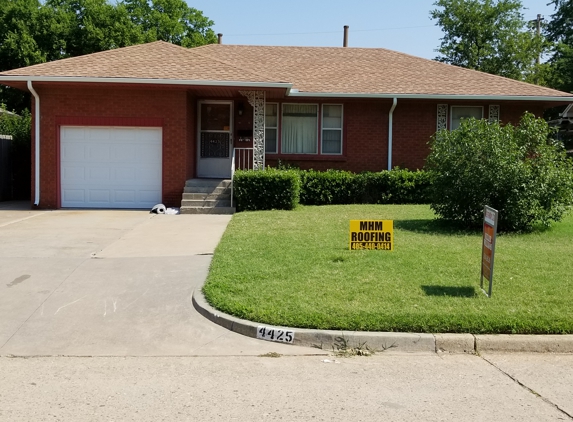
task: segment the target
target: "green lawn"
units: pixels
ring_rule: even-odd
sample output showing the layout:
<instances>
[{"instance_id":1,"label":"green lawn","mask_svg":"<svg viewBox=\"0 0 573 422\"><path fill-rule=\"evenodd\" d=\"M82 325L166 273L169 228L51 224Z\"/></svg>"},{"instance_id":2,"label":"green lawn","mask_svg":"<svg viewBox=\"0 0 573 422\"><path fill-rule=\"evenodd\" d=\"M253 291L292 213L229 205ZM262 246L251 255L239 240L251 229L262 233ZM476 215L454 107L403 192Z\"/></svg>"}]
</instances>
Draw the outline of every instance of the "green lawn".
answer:
<instances>
[{"instance_id":1,"label":"green lawn","mask_svg":"<svg viewBox=\"0 0 573 422\"><path fill-rule=\"evenodd\" d=\"M436 221L432 212L427 205L347 205L343 206L300 207L294 211L268 211L239 213L234 216L215 253L204 292L210 304L220 310L238 317L267 324L309 328L374 331L500 333L573 333L573 215L548 230L522 235L500 235L497 240L492 298L487 298L479 288L481 249L481 233L452 230ZM395 251L348 251L348 232L350 219L394 219Z\"/></svg>"}]
</instances>

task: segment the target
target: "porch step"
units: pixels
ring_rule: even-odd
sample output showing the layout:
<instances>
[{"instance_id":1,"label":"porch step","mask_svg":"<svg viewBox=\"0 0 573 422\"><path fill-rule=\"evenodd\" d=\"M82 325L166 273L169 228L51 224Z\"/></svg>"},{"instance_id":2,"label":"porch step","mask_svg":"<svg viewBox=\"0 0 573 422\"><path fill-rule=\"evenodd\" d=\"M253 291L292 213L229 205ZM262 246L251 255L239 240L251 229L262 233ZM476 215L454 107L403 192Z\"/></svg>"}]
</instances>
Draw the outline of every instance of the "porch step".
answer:
<instances>
[{"instance_id":1,"label":"porch step","mask_svg":"<svg viewBox=\"0 0 573 422\"><path fill-rule=\"evenodd\" d=\"M234 207L211 207L213 208L205 207L180 207L180 214L234 214L236 210Z\"/></svg>"},{"instance_id":2,"label":"porch step","mask_svg":"<svg viewBox=\"0 0 573 422\"><path fill-rule=\"evenodd\" d=\"M229 193L199 193L195 192L193 193L183 193L182 198L184 200L229 200L230 202L231 194Z\"/></svg>"},{"instance_id":3,"label":"porch step","mask_svg":"<svg viewBox=\"0 0 573 422\"><path fill-rule=\"evenodd\" d=\"M231 206L231 180L225 179L191 179L186 181L182 198L180 212L182 214L234 214L235 208Z\"/></svg>"},{"instance_id":4,"label":"porch step","mask_svg":"<svg viewBox=\"0 0 573 422\"><path fill-rule=\"evenodd\" d=\"M186 181L185 187L221 187L225 188L230 187L231 183L231 179L190 179Z\"/></svg>"},{"instance_id":5,"label":"porch step","mask_svg":"<svg viewBox=\"0 0 573 422\"><path fill-rule=\"evenodd\" d=\"M216 207L230 207L231 203L230 199L226 200L221 200L213 199L207 200L193 199L189 200L183 199L181 203L181 207L209 207L207 208Z\"/></svg>"},{"instance_id":6,"label":"porch step","mask_svg":"<svg viewBox=\"0 0 573 422\"><path fill-rule=\"evenodd\" d=\"M184 193L196 193L213 194L217 195L226 193L227 192L227 188L226 187L212 186L195 186L187 187L188 186L184 187Z\"/></svg>"}]
</instances>

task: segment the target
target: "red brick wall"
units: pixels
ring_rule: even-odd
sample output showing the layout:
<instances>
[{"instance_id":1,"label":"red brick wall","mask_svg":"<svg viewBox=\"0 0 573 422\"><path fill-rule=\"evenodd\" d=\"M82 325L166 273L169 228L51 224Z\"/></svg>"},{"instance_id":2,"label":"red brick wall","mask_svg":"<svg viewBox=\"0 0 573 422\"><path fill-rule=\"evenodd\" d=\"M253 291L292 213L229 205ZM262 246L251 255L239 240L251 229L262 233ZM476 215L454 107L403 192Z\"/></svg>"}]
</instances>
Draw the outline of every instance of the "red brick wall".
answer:
<instances>
[{"instance_id":1,"label":"red brick wall","mask_svg":"<svg viewBox=\"0 0 573 422\"><path fill-rule=\"evenodd\" d=\"M431 102L424 102L408 100L399 100L394 112L393 133L393 142L392 167L407 168L413 170L422 168L429 153L428 141L436 131L437 113L437 103Z\"/></svg>"},{"instance_id":2,"label":"red brick wall","mask_svg":"<svg viewBox=\"0 0 573 422\"><path fill-rule=\"evenodd\" d=\"M392 104L391 100L372 100L368 101L345 101L344 106L344 156L304 156L274 155L266 159L267 165L276 166L278 160L295 165L303 169L311 168L316 170L341 169L356 172L365 171L380 171L388 168L388 115ZM413 170L422 168L430 151L428 142L436 131L437 121L437 104L448 104L448 126L449 122L450 106L455 105L482 106L484 110L484 117L487 118L489 111L489 105L500 105L500 116L502 123L517 124L525 111L529 111L540 117L543 112L543 106L535 103L470 101L439 101L399 99L393 114L393 138L392 167L407 168Z\"/></svg>"},{"instance_id":3,"label":"red brick wall","mask_svg":"<svg viewBox=\"0 0 573 422\"><path fill-rule=\"evenodd\" d=\"M41 105L41 143L40 208L59 208L59 168L58 143L59 121L75 118L81 125L102 124L136 126L149 120L162 122L163 136L163 203L168 206L176 206L180 204L182 190L190 168L187 161L189 157L188 144L190 129L194 122L189 120L187 97L185 91L125 88L89 87L45 87L35 87L40 97Z\"/></svg>"},{"instance_id":4,"label":"red brick wall","mask_svg":"<svg viewBox=\"0 0 573 422\"><path fill-rule=\"evenodd\" d=\"M83 125L96 124L133 126L159 123L163 129L163 203L168 206L179 206L185 181L196 175L196 140L197 98L189 92L172 88L161 89L128 87L84 86L44 86L39 83L36 88L41 98L41 208L57 208L59 204L59 166L58 143L59 122L73 120ZM385 170L388 164L388 114L392 104L390 99L376 100L311 100L314 104L335 103L344 105L343 156L329 156L311 155L305 156L273 155L266 158L267 165L276 165L278 160L294 164L304 169L312 168L317 170L342 169L355 172ZM543 111L542 104L511 102L403 100L399 100L393 115L393 144L392 165L412 169L422 168L429 150L428 142L436 130L437 104L460 105L482 105L487 118L489 104L499 104L502 122L516 124L523 113L527 110L539 116Z\"/></svg>"}]
</instances>

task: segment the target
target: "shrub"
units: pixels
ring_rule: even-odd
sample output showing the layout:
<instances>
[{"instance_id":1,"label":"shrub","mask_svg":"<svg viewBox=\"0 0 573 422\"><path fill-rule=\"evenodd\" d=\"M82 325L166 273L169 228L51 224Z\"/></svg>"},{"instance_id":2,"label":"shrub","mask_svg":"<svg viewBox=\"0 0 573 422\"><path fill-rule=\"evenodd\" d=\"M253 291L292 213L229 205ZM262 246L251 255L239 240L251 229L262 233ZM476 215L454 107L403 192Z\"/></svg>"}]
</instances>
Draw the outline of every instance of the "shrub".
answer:
<instances>
[{"instance_id":1,"label":"shrub","mask_svg":"<svg viewBox=\"0 0 573 422\"><path fill-rule=\"evenodd\" d=\"M566 158L563 148L550 138L552 130L543 119L536 119L532 114L526 113L517 127L473 119L465 120L457 130L451 131L442 130L435 134L431 142L431 152L427 160L428 168L433 174L433 184L430 205L440 218L453 221L467 226L476 227L481 226L484 205L488 205L500 211L499 228L507 231L530 230L537 224L548 226L553 221L559 221L573 202L573 162Z\"/></svg>"},{"instance_id":2,"label":"shrub","mask_svg":"<svg viewBox=\"0 0 573 422\"><path fill-rule=\"evenodd\" d=\"M265 210L276 209L289 210L295 208L299 201L300 193L300 179L297 171L293 170L278 170L269 168L264 170L258 171L236 170L233 181L234 196L236 201L238 211L257 210Z\"/></svg>"},{"instance_id":3,"label":"shrub","mask_svg":"<svg viewBox=\"0 0 573 422\"><path fill-rule=\"evenodd\" d=\"M367 172L356 175L356 181L355 181L357 200L356 202L374 204L417 204L429 202L429 190L431 183L430 174L423 171L410 171L406 169L395 168L393 171L384 171L375 173Z\"/></svg>"},{"instance_id":4,"label":"shrub","mask_svg":"<svg viewBox=\"0 0 573 422\"><path fill-rule=\"evenodd\" d=\"M301 203L307 205L349 204L356 202L354 174L350 172L337 170L329 170L325 172L309 170L300 172L301 182Z\"/></svg>"},{"instance_id":5,"label":"shrub","mask_svg":"<svg viewBox=\"0 0 573 422\"><path fill-rule=\"evenodd\" d=\"M293 169L286 170L269 168L264 171L236 171L234 182L234 189L238 210L293 209L299 201L298 197L293 197L300 194L300 203L306 205L350 204L354 203L387 204L428 203L430 182L430 174L423 171L411 171L397 168L391 171L355 173L338 170L319 171L309 170L305 171ZM294 186L294 181L289 179L296 177L299 182L296 188L286 187L280 184L287 181L277 182L283 174L288 175L290 185Z\"/></svg>"}]
</instances>

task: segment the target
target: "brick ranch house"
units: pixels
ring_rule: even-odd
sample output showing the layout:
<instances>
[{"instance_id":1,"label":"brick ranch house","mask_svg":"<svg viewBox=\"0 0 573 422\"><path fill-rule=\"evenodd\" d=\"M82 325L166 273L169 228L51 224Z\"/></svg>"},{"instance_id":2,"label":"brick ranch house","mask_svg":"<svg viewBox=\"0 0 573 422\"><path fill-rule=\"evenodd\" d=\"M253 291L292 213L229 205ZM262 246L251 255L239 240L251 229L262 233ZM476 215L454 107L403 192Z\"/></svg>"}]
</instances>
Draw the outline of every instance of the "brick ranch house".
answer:
<instances>
[{"instance_id":1,"label":"brick ranch house","mask_svg":"<svg viewBox=\"0 0 573 422\"><path fill-rule=\"evenodd\" d=\"M427 143L437 129L457 127L461 119L468 116L517 123L525 110L541 116L545 108L573 102L571 94L440 63L384 49L248 46L215 44L189 49L163 42L154 42L0 72L0 83L33 93L33 205L40 208L80 207L89 208L149 208L160 201L168 206L179 206L186 181L195 178L230 178L234 167L261 168L281 161L319 170L344 169L356 172L389 169L398 166L412 169L421 168L429 151Z\"/></svg>"}]
</instances>

